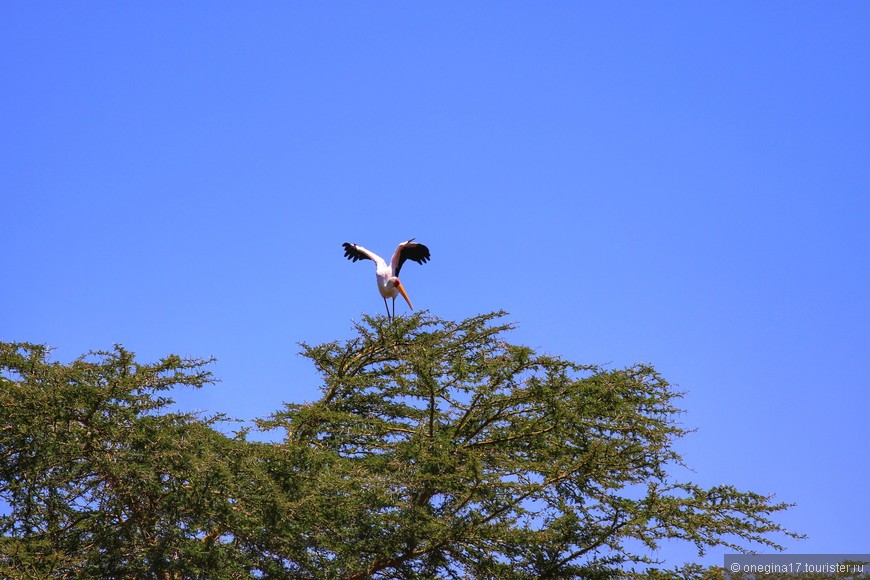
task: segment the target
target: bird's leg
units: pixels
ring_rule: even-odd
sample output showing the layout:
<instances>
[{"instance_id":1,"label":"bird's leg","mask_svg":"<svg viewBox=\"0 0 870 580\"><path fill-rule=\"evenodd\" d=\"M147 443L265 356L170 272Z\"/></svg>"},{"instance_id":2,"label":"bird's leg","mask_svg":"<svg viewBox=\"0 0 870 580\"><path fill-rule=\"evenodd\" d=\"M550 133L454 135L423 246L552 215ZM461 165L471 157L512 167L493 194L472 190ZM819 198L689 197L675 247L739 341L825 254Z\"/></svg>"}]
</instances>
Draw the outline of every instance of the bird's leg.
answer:
<instances>
[{"instance_id":1,"label":"bird's leg","mask_svg":"<svg viewBox=\"0 0 870 580\"><path fill-rule=\"evenodd\" d=\"M387 303L387 299L385 298L384 297L385 307L387 311L388 319L389 320L390 318L391 320L389 307Z\"/></svg>"},{"instance_id":2,"label":"bird's leg","mask_svg":"<svg viewBox=\"0 0 870 580\"><path fill-rule=\"evenodd\" d=\"M392 317L395 318L395 295L392 299Z\"/></svg>"}]
</instances>

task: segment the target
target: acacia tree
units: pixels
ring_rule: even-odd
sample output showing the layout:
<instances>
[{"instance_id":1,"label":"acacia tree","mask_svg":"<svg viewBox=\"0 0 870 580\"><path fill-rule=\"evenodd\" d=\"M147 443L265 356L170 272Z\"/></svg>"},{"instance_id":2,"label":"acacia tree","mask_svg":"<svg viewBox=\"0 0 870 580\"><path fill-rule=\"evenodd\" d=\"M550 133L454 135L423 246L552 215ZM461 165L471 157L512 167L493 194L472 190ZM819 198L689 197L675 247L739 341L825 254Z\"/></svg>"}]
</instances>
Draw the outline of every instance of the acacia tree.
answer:
<instances>
[{"instance_id":1,"label":"acacia tree","mask_svg":"<svg viewBox=\"0 0 870 580\"><path fill-rule=\"evenodd\" d=\"M303 355L313 361L322 376L322 399L310 404L292 404L259 425L264 429L283 428L285 448L306 449L311 461L302 495L289 502L282 524L287 532L311 539L303 559L293 559L293 571L347 578L418 577L539 578L624 575L627 565L655 563L631 545L655 549L660 540L678 538L694 543L700 552L714 545L740 550L746 542L779 548L771 534L793 535L769 518L789 506L768 496L724 486L707 489L671 477L682 461L672 444L687 432L677 421L679 395L651 366L639 365L617 371L577 364L504 341L510 325L499 323L500 312L453 323L422 313L388 323L383 317L363 317L352 340L303 347Z\"/></svg>"},{"instance_id":2,"label":"acacia tree","mask_svg":"<svg viewBox=\"0 0 870 580\"><path fill-rule=\"evenodd\" d=\"M94 352L67 365L49 362L45 346L2 342L0 354L0 501L0 578L83 577L189 578L209 569L245 571L251 568L243 555L213 548L228 509L227 498L234 485L229 467L242 449L212 427L221 417L202 418L191 414L166 412L171 400L164 394L175 386L199 387L213 380L204 367L209 361L170 356L154 364L137 364L132 353L118 346L111 352Z\"/></svg>"},{"instance_id":3,"label":"acacia tree","mask_svg":"<svg viewBox=\"0 0 870 580\"><path fill-rule=\"evenodd\" d=\"M500 312L451 323L425 313L403 318L363 317L351 339L301 348L320 371L322 396L312 403L293 403L256 423L264 431L279 430L277 443L248 441L246 429L233 438L218 431L216 423L224 418L169 412L167 390L179 386L201 386L212 381L203 361L170 357L151 365L139 363L123 348L82 358L69 365L48 362L44 346L3 344L0 358L0 501L0 575L4 577L42 577L238 578L261 577L330 578L425 577L532 578L625 576L629 568L653 563L645 554L663 539L679 538L694 543L700 551L715 545L740 550L753 543L776 548L776 536L794 536L770 518L789 506L770 497L725 486L706 489L674 478L682 462L672 444L687 432L678 422L677 394L649 365L613 370L573 363L508 343Z\"/></svg>"}]
</instances>

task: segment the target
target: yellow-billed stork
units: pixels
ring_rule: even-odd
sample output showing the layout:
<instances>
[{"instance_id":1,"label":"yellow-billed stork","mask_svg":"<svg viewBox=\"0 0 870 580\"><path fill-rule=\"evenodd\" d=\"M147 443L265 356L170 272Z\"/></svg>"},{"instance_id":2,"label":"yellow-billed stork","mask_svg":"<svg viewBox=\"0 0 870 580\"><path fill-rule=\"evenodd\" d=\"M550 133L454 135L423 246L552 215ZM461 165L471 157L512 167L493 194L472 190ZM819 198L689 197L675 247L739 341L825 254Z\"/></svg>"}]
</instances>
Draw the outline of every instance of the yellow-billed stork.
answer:
<instances>
[{"instance_id":1,"label":"yellow-billed stork","mask_svg":"<svg viewBox=\"0 0 870 580\"><path fill-rule=\"evenodd\" d=\"M358 260L368 259L375 262L378 290L384 300L388 318L392 319L395 315L395 300L398 294L402 295L413 311L413 306L398 276L404 262L409 259L420 264L426 263L430 258L430 250L424 245L414 242L413 238L398 245L388 265L383 258L361 246L349 243L343 243L344 256L354 262ZM387 304L387 298L392 298L392 315Z\"/></svg>"}]
</instances>

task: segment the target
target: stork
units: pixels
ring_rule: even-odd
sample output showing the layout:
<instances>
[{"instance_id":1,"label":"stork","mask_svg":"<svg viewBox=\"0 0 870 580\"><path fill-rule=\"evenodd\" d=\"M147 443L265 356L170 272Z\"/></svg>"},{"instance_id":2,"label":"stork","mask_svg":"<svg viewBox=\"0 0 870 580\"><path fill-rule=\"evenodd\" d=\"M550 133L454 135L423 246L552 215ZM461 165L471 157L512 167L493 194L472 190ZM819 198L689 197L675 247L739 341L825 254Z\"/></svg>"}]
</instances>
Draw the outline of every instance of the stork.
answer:
<instances>
[{"instance_id":1,"label":"stork","mask_svg":"<svg viewBox=\"0 0 870 580\"><path fill-rule=\"evenodd\" d=\"M354 262L358 260L368 259L374 261L376 265L376 274L379 293L383 297L389 320L395 317L395 299L400 293L413 311L413 306L398 276L404 262L409 259L422 265L430 259L430 250L424 245L414 242L413 238L398 245L388 265L383 258L361 246L349 243L343 243L344 256ZM387 298L392 298L392 315L387 302Z\"/></svg>"}]
</instances>

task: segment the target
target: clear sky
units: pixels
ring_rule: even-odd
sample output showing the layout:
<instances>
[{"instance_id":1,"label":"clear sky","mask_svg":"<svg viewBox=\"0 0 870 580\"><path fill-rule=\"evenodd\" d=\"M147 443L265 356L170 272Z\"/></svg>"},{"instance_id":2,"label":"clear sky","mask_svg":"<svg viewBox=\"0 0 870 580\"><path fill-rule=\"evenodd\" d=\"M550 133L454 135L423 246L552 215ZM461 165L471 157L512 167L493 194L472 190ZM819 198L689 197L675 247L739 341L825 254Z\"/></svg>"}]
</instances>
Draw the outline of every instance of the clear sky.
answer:
<instances>
[{"instance_id":1,"label":"clear sky","mask_svg":"<svg viewBox=\"0 0 870 580\"><path fill-rule=\"evenodd\" d=\"M119 342L149 362L169 353L216 358L217 386L178 394L179 405L249 419L318 396L316 375L295 344L348 338L353 318L383 311L371 262L351 264L342 257L341 243L350 240L388 257L398 242L414 236L431 248L431 263L405 265L402 279L415 306L452 320L503 308L518 325L512 340L578 361L618 367L649 361L685 393L683 422L699 430L678 444L691 468L681 477L707 486L727 483L799 504L779 520L810 539L786 544L792 553L870 552L868 475L870 324L870 4L863 2L735 2L281 2L233 3L5 2L0 9L0 239L4 280L0 287L0 339L49 343L60 361ZM671 546L662 552L673 561L693 558L693 551ZM700 561L721 564L721 550Z\"/></svg>"}]
</instances>

